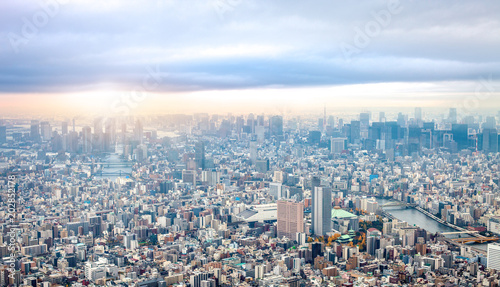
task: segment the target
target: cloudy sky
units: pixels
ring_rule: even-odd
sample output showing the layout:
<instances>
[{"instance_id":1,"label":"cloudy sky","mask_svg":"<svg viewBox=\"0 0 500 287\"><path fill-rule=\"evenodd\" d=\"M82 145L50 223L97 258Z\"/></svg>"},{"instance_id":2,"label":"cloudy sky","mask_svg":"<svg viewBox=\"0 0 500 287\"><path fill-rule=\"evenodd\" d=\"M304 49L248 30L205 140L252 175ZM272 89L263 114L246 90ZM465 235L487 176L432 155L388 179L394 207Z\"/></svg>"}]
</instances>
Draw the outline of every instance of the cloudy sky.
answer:
<instances>
[{"instance_id":1,"label":"cloudy sky","mask_svg":"<svg viewBox=\"0 0 500 287\"><path fill-rule=\"evenodd\" d=\"M500 69L500 1L331 1L179 0L21 0L0 2L0 112L64 111L87 110L103 112L127 112L230 111L272 110L288 104L292 109L331 107L392 107L464 105L470 109L500 107L498 102Z\"/></svg>"}]
</instances>

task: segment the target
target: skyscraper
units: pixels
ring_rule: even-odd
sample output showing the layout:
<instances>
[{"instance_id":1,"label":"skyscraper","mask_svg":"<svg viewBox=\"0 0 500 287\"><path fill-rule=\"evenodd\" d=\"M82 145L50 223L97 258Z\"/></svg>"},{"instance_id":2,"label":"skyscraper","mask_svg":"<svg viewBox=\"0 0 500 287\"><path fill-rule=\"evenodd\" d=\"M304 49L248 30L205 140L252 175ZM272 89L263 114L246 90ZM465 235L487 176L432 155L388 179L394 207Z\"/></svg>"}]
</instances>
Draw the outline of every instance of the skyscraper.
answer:
<instances>
[{"instance_id":1,"label":"skyscraper","mask_svg":"<svg viewBox=\"0 0 500 287\"><path fill-rule=\"evenodd\" d=\"M96 118L94 121L94 134L99 134L103 133L103 119L101 118Z\"/></svg>"},{"instance_id":2,"label":"skyscraper","mask_svg":"<svg viewBox=\"0 0 500 287\"><path fill-rule=\"evenodd\" d=\"M361 133L361 125L360 121L351 121L350 138L350 143L354 144L358 144L360 143Z\"/></svg>"},{"instance_id":3,"label":"skyscraper","mask_svg":"<svg viewBox=\"0 0 500 287\"><path fill-rule=\"evenodd\" d=\"M500 245L495 243L488 245L487 258L487 264L489 269L500 270Z\"/></svg>"},{"instance_id":4,"label":"skyscraper","mask_svg":"<svg viewBox=\"0 0 500 287\"><path fill-rule=\"evenodd\" d=\"M318 130L322 131L325 124L323 123L325 122L323 118L318 118Z\"/></svg>"},{"instance_id":5,"label":"skyscraper","mask_svg":"<svg viewBox=\"0 0 500 287\"><path fill-rule=\"evenodd\" d=\"M418 107L416 108L415 109L415 119L418 121L422 121L423 116L422 115L422 108Z\"/></svg>"},{"instance_id":6,"label":"skyscraper","mask_svg":"<svg viewBox=\"0 0 500 287\"><path fill-rule=\"evenodd\" d=\"M279 136L283 135L283 118L280 116L273 116L270 120L270 136Z\"/></svg>"},{"instance_id":7,"label":"skyscraper","mask_svg":"<svg viewBox=\"0 0 500 287\"><path fill-rule=\"evenodd\" d=\"M311 180L311 184L312 188L311 188L314 192L315 187L319 187L321 184L321 180L319 176L313 176Z\"/></svg>"},{"instance_id":8,"label":"skyscraper","mask_svg":"<svg viewBox=\"0 0 500 287\"><path fill-rule=\"evenodd\" d=\"M274 199L281 199L283 196L283 187L281 183L270 183L269 188L269 194L273 196Z\"/></svg>"},{"instance_id":9,"label":"skyscraper","mask_svg":"<svg viewBox=\"0 0 500 287\"><path fill-rule=\"evenodd\" d=\"M457 109L455 108L450 108L449 112L449 116L448 119L450 123L455 124L457 123Z\"/></svg>"},{"instance_id":10,"label":"skyscraper","mask_svg":"<svg viewBox=\"0 0 500 287\"><path fill-rule=\"evenodd\" d=\"M379 122L385 122L386 120L385 112L380 112L379 115Z\"/></svg>"},{"instance_id":11,"label":"skyscraper","mask_svg":"<svg viewBox=\"0 0 500 287\"><path fill-rule=\"evenodd\" d=\"M109 118L106 120L105 127L105 133L109 136L110 144L115 144L116 142L116 129L117 131L116 124L116 119L114 118Z\"/></svg>"},{"instance_id":12,"label":"skyscraper","mask_svg":"<svg viewBox=\"0 0 500 287\"><path fill-rule=\"evenodd\" d=\"M41 122L41 127L40 125L42 140L44 141L48 141L51 139L52 135L52 130L49 122L48 121L45 121Z\"/></svg>"},{"instance_id":13,"label":"skyscraper","mask_svg":"<svg viewBox=\"0 0 500 287\"><path fill-rule=\"evenodd\" d=\"M209 274L208 273L204 273L198 272L190 276L190 283L192 287L201 287L201 281L207 280L209 278Z\"/></svg>"},{"instance_id":14,"label":"skyscraper","mask_svg":"<svg viewBox=\"0 0 500 287\"><path fill-rule=\"evenodd\" d=\"M496 153L499 149L498 138L498 131L495 129L483 129L482 133L483 137L483 144L482 148L484 153L492 152Z\"/></svg>"},{"instance_id":15,"label":"skyscraper","mask_svg":"<svg viewBox=\"0 0 500 287\"><path fill-rule=\"evenodd\" d=\"M458 150L468 149L468 125L464 124L453 124L452 127L453 140L457 143Z\"/></svg>"},{"instance_id":16,"label":"skyscraper","mask_svg":"<svg viewBox=\"0 0 500 287\"><path fill-rule=\"evenodd\" d=\"M345 150L345 145L346 139L344 138L332 138L331 141L331 153L338 154Z\"/></svg>"},{"instance_id":17,"label":"skyscraper","mask_svg":"<svg viewBox=\"0 0 500 287\"><path fill-rule=\"evenodd\" d=\"M143 126L142 121L138 119L136 122L134 132L135 141L136 140L140 143L138 144L142 144L143 138Z\"/></svg>"},{"instance_id":18,"label":"skyscraper","mask_svg":"<svg viewBox=\"0 0 500 287\"><path fill-rule=\"evenodd\" d=\"M402 113L399 113L397 118L397 122L398 126L402 127L406 127L407 125L407 116Z\"/></svg>"},{"instance_id":19,"label":"skyscraper","mask_svg":"<svg viewBox=\"0 0 500 287\"><path fill-rule=\"evenodd\" d=\"M61 123L61 134L64 135L68 133L68 123L69 122L65 121Z\"/></svg>"},{"instance_id":20,"label":"skyscraper","mask_svg":"<svg viewBox=\"0 0 500 287\"><path fill-rule=\"evenodd\" d=\"M487 116L489 117L486 117L486 120L482 127L484 128L482 129L496 129L497 124L496 121L495 117L491 116Z\"/></svg>"},{"instance_id":21,"label":"skyscraper","mask_svg":"<svg viewBox=\"0 0 500 287\"><path fill-rule=\"evenodd\" d=\"M361 113L360 116L360 134L361 138L366 138L368 137L368 133L370 118L370 113L366 113L368 112L364 113Z\"/></svg>"},{"instance_id":22,"label":"skyscraper","mask_svg":"<svg viewBox=\"0 0 500 287\"><path fill-rule=\"evenodd\" d=\"M201 141L200 141L195 144L195 160L197 168L205 169L205 147L203 142Z\"/></svg>"},{"instance_id":23,"label":"skyscraper","mask_svg":"<svg viewBox=\"0 0 500 287\"><path fill-rule=\"evenodd\" d=\"M250 159L252 164L256 164L255 163L257 159L257 142L255 141L250 141Z\"/></svg>"},{"instance_id":24,"label":"skyscraper","mask_svg":"<svg viewBox=\"0 0 500 287\"><path fill-rule=\"evenodd\" d=\"M84 126L82 130L82 152L85 153L90 153L92 150L92 138L91 127L87 126Z\"/></svg>"},{"instance_id":25,"label":"skyscraper","mask_svg":"<svg viewBox=\"0 0 500 287\"><path fill-rule=\"evenodd\" d=\"M375 254L376 250L380 248L380 239L375 236L369 236L367 239L367 253L373 256L375 256Z\"/></svg>"},{"instance_id":26,"label":"skyscraper","mask_svg":"<svg viewBox=\"0 0 500 287\"><path fill-rule=\"evenodd\" d=\"M255 277L256 281L258 279L262 279L264 278L265 270L265 266L263 265L259 265L255 266Z\"/></svg>"},{"instance_id":27,"label":"skyscraper","mask_svg":"<svg viewBox=\"0 0 500 287\"><path fill-rule=\"evenodd\" d=\"M6 138L7 135L6 130L6 126L0 126L0 144L6 143L7 139Z\"/></svg>"},{"instance_id":28,"label":"skyscraper","mask_svg":"<svg viewBox=\"0 0 500 287\"><path fill-rule=\"evenodd\" d=\"M35 141L39 141L40 137L40 133L39 122L40 121L34 120L31 121L30 134L31 140Z\"/></svg>"},{"instance_id":29,"label":"skyscraper","mask_svg":"<svg viewBox=\"0 0 500 287\"><path fill-rule=\"evenodd\" d=\"M311 244L312 260L313 262L316 257L324 255L322 253L322 244L318 242L315 242Z\"/></svg>"},{"instance_id":30,"label":"skyscraper","mask_svg":"<svg viewBox=\"0 0 500 287\"><path fill-rule=\"evenodd\" d=\"M303 205L304 204L290 201L278 201L277 207L278 227L277 226L278 237L280 238L284 236L290 239L296 240L296 233L299 232L301 233L304 232L304 220Z\"/></svg>"},{"instance_id":31,"label":"skyscraper","mask_svg":"<svg viewBox=\"0 0 500 287\"><path fill-rule=\"evenodd\" d=\"M103 120L102 118L98 118L94 120L94 132L92 136L92 140L93 144L92 148L94 152L99 152L103 151L103 144L104 140L103 131Z\"/></svg>"},{"instance_id":32,"label":"skyscraper","mask_svg":"<svg viewBox=\"0 0 500 287\"><path fill-rule=\"evenodd\" d=\"M331 196L332 192L330 188L324 187L315 187L312 194L312 225L313 231L312 233L318 236L322 236L326 235L326 233L331 231L332 227L331 221L332 211L332 201Z\"/></svg>"},{"instance_id":33,"label":"skyscraper","mask_svg":"<svg viewBox=\"0 0 500 287\"><path fill-rule=\"evenodd\" d=\"M327 121L326 110L326 106L324 106L323 122L323 125L321 130L325 130L325 129L327 125Z\"/></svg>"}]
</instances>

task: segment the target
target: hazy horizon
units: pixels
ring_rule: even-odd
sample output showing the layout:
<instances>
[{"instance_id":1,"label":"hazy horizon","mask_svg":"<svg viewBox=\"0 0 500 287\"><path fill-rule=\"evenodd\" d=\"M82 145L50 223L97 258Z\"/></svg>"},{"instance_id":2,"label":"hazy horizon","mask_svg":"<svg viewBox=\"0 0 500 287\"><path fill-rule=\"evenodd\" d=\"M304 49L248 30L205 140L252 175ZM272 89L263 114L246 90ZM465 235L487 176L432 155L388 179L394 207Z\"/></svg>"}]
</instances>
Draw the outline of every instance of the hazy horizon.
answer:
<instances>
[{"instance_id":1,"label":"hazy horizon","mask_svg":"<svg viewBox=\"0 0 500 287\"><path fill-rule=\"evenodd\" d=\"M247 113L252 112L278 113L284 110L300 113L313 111L325 105L329 108L420 107L456 107L472 114L484 109L499 109L500 41L499 3L494 1L475 3L464 1L427 2L405 1L363 1L356 3L321 1L310 3L277 1L264 3L249 1L220 0L181 2L162 0L137 3L133 1L105 1L56 0L38 1L30 0L19 2L1 2L0 7L4 17L0 21L0 83L0 113L49 115L56 114L135 115L174 113L217 112Z\"/></svg>"}]
</instances>

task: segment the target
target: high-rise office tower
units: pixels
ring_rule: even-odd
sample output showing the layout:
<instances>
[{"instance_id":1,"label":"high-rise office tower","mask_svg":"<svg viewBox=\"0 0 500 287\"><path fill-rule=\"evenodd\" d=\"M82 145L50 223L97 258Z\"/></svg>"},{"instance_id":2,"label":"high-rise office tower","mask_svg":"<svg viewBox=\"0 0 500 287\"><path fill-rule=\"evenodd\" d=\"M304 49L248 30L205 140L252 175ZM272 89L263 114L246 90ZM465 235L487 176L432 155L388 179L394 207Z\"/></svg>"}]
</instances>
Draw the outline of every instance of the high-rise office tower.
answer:
<instances>
[{"instance_id":1,"label":"high-rise office tower","mask_svg":"<svg viewBox=\"0 0 500 287\"><path fill-rule=\"evenodd\" d=\"M489 152L493 152L495 153L499 151L498 135L498 131L495 129L483 129L482 133L483 137L483 147L482 145L483 152L487 153Z\"/></svg>"},{"instance_id":2,"label":"high-rise office tower","mask_svg":"<svg viewBox=\"0 0 500 287\"><path fill-rule=\"evenodd\" d=\"M299 232L301 233L304 232L304 220L303 205L304 204L290 201L283 201L279 200L277 204L277 208L278 228L277 226L278 237L280 238L284 236L290 239L296 240L296 233Z\"/></svg>"},{"instance_id":3,"label":"high-rise office tower","mask_svg":"<svg viewBox=\"0 0 500 287\"><path fill-rule=\"evenodd\" d=\"M335 117L333 116L329 116L327 122L327 126L331 126L329 127L333 128L335 127Z\"/></svg>"},{"instance_id":4,"label":"high-rise office tower","mask_svg":"<svg viewBox=\"0 0 500 287\"><path fill-rule=\"evenodd\" d=\"M331 138L331 153L336 154L338 154L345 150L345 145L346 139L344 138Z\"/></svg>"},{"instance_id":5,"label":"high-rise office tower","mask_svg":"<svg viewBox=\"0 0 500 287\"><path fill-rule=\"evenodd\" d=\"M63 142L63 149L69 152L78 152L78 148L79 144L78 139L78 133L73 131L71 132L70 132L66 135L64 135Z\"/></svg>"},{"instance_id":6,"label":"high-rise office tower","mask_svg":"<svg viewBox=\"0 0 500 287\"><path fill-rule=\"evenodd\" d=\"M49 122L45 121L44 121L40 123L41 136L43 141L48 141L51 139L52 135L52 130Z\"/></svg>"},{"instance_id":7,"label":"high-rise office tower","mask_svg":"<svg viewBox=\"0 0 500 287\"><path fill-rule=\"evenodd\" d=\"M320 144L321 140L321 131L309 131L308 142L311 145Z\"/></svg>"},{"instance_id":8,"label":"high-rise office tower","mask_svg":"<svg viewBox=\"0 0 500 287\"><path fill-rule=\"evenodd\" d=\"M312 185L311 190L313 190L314 192L315 187L319 187L321 184L321 178L318 176L313 176L311 180L311 187Z\"/></svg>"},{"instance_id":9,"label":"high-rise office tower","mask_svg":"<svg viewBox=\"0 0 500 287\"><path fill-rule=\"evenodd\" d=\"M256 133L255 132L255 128L256 122L255 118L253 114L249 114L247 120L247 126L249 127L251 135L252 134Z\"/></svg>"},{"instance_id":10,"label":"high-rise office tower","mask_svg":"<svg viewBox=\"0 0 500 287\"><path fill-rule=\"evenodd\" d=\"M350 140L350 142L354 144L358 144L360 143L361 135L361 122L359 121L351 121Z\"/></svg>"},{"instance_id":11,"label":"high-rise office tower","mask_svg":"<svg viewBox=\"0 0 500 287\"><path fill-rule=\"evenodd\" d=\"M360 121L364 124L368 124L370 120L371 116L371 113L369 112L362 112L364 113L360 113Z\"/></svg>"},{"instance_id":12,"label":"high-rise office tower","mask_svg":"<svg viewBox=\"0 0 500 287\"><path fill-rule=\"evenodd\" d=\"M94 134L99 134L103 133L103 119L101 118L96 118L94 121Z\"/></svg>"},{"instance_id":13,"label":"high-rise office tower","mask_svg":"<svg viewBox=\"0 0 500 287\"><path fill-rule=\"evenodd\" d=\"M190 283L192 287L201 287L201 282L208 279L209 278L209 274L208 273L204 273L198 272L193 275L190 276Z\"/></svg>"},{"instance_id":14,"label":"high-rise office tower","mask_svg":"<svg viewBox=\"0 0 500 287\"><path fill-rule=\"evenodd\" d=\"M332 216L332 192L330 188L324 187L315 187L312 194L312 222L313 234L320 236L324 236L327 232L331 232L332 226L331 218Z\"/></svg>"},{"instance_id":15,"label":"high-rise office tower","mask_svg":"<svg viewBox=\"0 0 500 287\"><path fill-rule=\"evenodd\" d=\"M306 240L307 238L306 233L297 233L296 236L296 241L297 241L299 245L304 245L306 244Z\"/></svg>"},{"instance_id":16,"label":"high-rise office tower","mask_svg":"<svg viewBox=\"0 0 500 287\"><path fill-rule=\"evenodd\" d=\"M497 124L496 121L495 117L491 116L488 116L486 119L485 123L482 125L483 129L496 129Z\"/></svg>"},{"instance_id":17,"label":"high-rise office tower","mask_svg":"<svg viewBox=\"0 0 500 287\"><path fill-rule=\"evenodd\" d=\"M375 256L376 250L380 248L380 240L378 237L374 236L369 236L367 239L367 253L373 256Z\"/></svg>"},{"instance_id":18,"label":"high-rise office tower","mask_svg":"<svg viewBox=\"0 0 500 287\"><path fill-rule=\"evenodd\" d=\"M264 115L258 115L257 118L257 125L260 126L264 126L264 119L265 121Z\"/></svg>"},{"instance_id":19,"label":"high-rise office tower","mask_svg":"<svg viewBox=\"0 0 500 287\"><path fill-rule=\"evenodd\" d=\"M453 124L452 127L453 140L457 143L458 150L468 149L468 125L464 124Z\"/></svg>"},{"instance_id":20,"label":"high-rise office tower","mask_svg":"<svg viewBox=\"0 0 500 287\"><path fill-rule=\"evenodd\" d=\"M279 199L283 198L283 187L281 183L279 183L273 182L275 183L270 183L269 188L269 194L273 196L274 199Z\"/></svg>"},{"instance_id":21,"label":"high-rise office tower","mask_svg":"<svg viewBox=\"0 0 500 287\"><path fill-rule=\"evenodd\" d=\"M93 142L92 148L94 152L99 152L103 151L104 140L103 129L103 120L102 118L98 118L94 120L94 132L92 138L92 144Z\"/></svg>"},{"instance_id":22,"label":"high-rise office tower","mask_svg":"<svg viewBox=\"0 0 500 287\"><path fill-rule=\"evenodd\" d=\"M65 121L61 123L61 134L64 135L68 133L68 123L69 122Z\"/></svg>"},{"instance_id":23,"label":"high-rise office tower","mask_svg":"<svg viewBox=\"0 0 500 287\"><path fill-rule=\"evenodd\" d=\"M201 141L200 141L195 144L195 160L197 167L198 168L205 169L205 146L203 142Z\"/></svg>"},{"instance_id":24,"label":"high-rise office tower","mask_svg":"<svg viewBox=\"0 0 500 287\"><path fill-rule=\"evenodd\" d=\"M422 113L422 108L418 107L416 108L415 109L415 119L418 121L422 121L423 118Z\"/></svg>"},{"instance_id":25,"label":"high-rise office tower","mask_svg":"<svg viewBox=\"0 0 500 287\"><path fill-rule=\"evenodd\" d=\"M265 266L263 265L256 265L255 268L255 278L256 280L261 279L265 278L264 277L265 271Z\"/></svg>"},{"instance_id":26,"label":"high-rise office tower","mask_svg":"<svg viewBox=\"0 0 500 287\"><path fill-rule=\"evenodd\" d=\"M7 132L6 126L0 126L0 144L6 143L7 141L7 134L6 130Z\"/></svg>"},{"instance_id":27,"label":"high-rise office tower","mask_svg":"<svg viewBox=\"0 0 500 287\"><path fill-rule=\"evenodd\" d=\"M116 123L116 119L114 118L109 118L106 120L105 127L105 133L108 134L109 140L110 140L110 144L115 144L116 142L116 129L117 131Z\"/></svg>"},{"instance_id":28,"label":"high-rise office tower","mask_svg":"<svg viewBox=\"0 0 500 287\"><path fill-rule=\"evenodd\" d=\"M85 153L90 153L92 150L92 138L91 127L89 126L85 126L82 130L82 152Z\"/></svg>"},{"instance_id":29,"label":"high-rise office tower","mask_svg":"<svg viewBox=\"0 0 500 287\"><path fill-rule=\"evenodd\" d=\"M293 269L295 272L299 272L301 268L302 263L301 262L301 258L294 258L293 261Z\"/></svg>"},{"instance_id":30,"label":"high-rise office tower","mask_svg":"<svg viewBox=\"0 0 500 287\"><path fill-rule=\"evenodd\" d=\"M327 119L326 110L326 106L324 106L323 122L323 125L322 130L324 130L326 128L327 124Z\"/></svg>"},{"instance_id":31,"label":"high-rise office tower","mask_svg":"<svg viewBox=\"0 0 500 287\"><path fill-rule=\"evenodd\" d=\"M257 159L257 142L255 141L250 141L250 159L252 164L256 164L255 163Z\"/></svg>"},{"instance_id":32,"label":"high-rise office tower","mask_svg":"<svg viewBox=\"0 0 500 287\"><path fill-rule=\"evenodd\" d=\"M385 112L380 112L379 115L379 122L385 122L386 120Z\"/></svg>"},{"instance_id":33,"label":"high-rise office tower","mask_svg":"<svg viewBox=\"0 0 500 287\"><path fill-rule=\"evenodd\" d=\"M402 114L404 113L399 113L398 116L397 120L397 124L401 127L406 127L407 125L407 119L406 115Z\"/></svg>"},{"instance_id":34,"label":"high-rise office tower","mask_svg":"<svg viewBox=\"0 0 500 287\"><path fill-rule=\"evenodd\" d=\"M40 138L40 134L39 121L35 120L33 120L31 121L30 134L31 140L36 141L38 141Z\"/></svg>"},{"instance_id":35,"label":"high-rise office tower","mask_svg":"<svg viewBox=\"0 0 500 287\"><path fill-rule=\"evenodd\" d=\"M137 240L137 238L136 234L127 234L123 236L123 244L126 249L133 249L134 246L133 241L136 240Z\"/></svg>"},{"instance_id":36,"label":"high-rise office tower","mask_svg":"<svg viewBox=\"0 0 500 287\"><path fill-rule=\"evenodd\" d=\"M323 255L322 250L322 244L318 242L315 242L311 244L312 257L312 261L314 261L315 258Z\"/></svg>"},{"instance_id":37,"label":"high-rise office tower","mask_svg":"<svg viewBox=\"0 0 500 287\"><path fill-rule=\"evenodd\" d=\"M143 140L143 125L141 120L137 119L135 124L134 133L135 140L142 144Z\"/></svg>"},{"instance_id":38,"label":"high-rise office tower","mask_svg":"<svg viewBox=\"0 0 500 287\"><path fill-rule=\"evenodd\" d=\"M283 118L280 116L272 116L270 120L270 136L279 136L283 135Z\"/></svg>"},{"instance_id":39,"label":"high-rise office tower","mask_svg":"<svg viewBox=\"0 0 500 287\"><path fill-rule=\"evenodd\" d=\"M243 128L243 127L245 124L244 118L242 116L238 116L236 119L236 130L239 135L242 132Z\"/></svg>"},{"instance_id":40,"label":"high-rise office tower","mask_svg":"<svg viewBox=\"0 0 500 287\"><path fill-rule=\"evenodd\" d=\"M201 285L199 286L204 287L216 287L216 281L214 279L208 278L210 279L204 280L201 281Z\"/></svg>"},{"instance_id":41,"label":"high-rise office tower","mask_svg":"<svg viewBox=\"0 0 500 287\"><path fill-rule=\"evenodd\" d=\"M121 122L121 132L120 136L121 142L125 143L127 131L127 125L124 121L122 124Z\"/></svg>"},{"instance_id":42,"label":"high-rise office tower","mask_svg":"<svg viewBox=\"0 0 500 287\"><path fill-rule=\"evenodd\" d=\"M487 258L487 264L489 269L500 270L500 245L495 243L488 245Z\"/></svg>"},{"instance_id":43,"label":"high-rise office tower","mask_svg":"<svg viewBox=\"0 0 500 287\"><path fill-rule=\"evenodd\" d=\"M425 122L423 125L423 129L426 130L430 130L428 131L434 132L436 124L434 123L436 122Z\"/></svg>"},{"instance_id":44,"label":"high-rise office tower","mask_svg":"<svg viewBox=\"0 0 500 287\"><path fill-rule=\"evenodd\" d=\"M361 113L360 116L360 134L361 138L366 138L368 137L368 133L370 118L370 113Z\"/></svg>"},{"instance_id":45,"label":"high-rise office tower","mask_svg":"<svg viewBox=\"0 0 500 287\"><path fill-rule=\"evenodd\" d=\"M449 113L449 115L448 119L450 123L455 124L456 124L458 120L457 117L457 109L455 108L450 108Z\"/></svg>"}]
</instances>

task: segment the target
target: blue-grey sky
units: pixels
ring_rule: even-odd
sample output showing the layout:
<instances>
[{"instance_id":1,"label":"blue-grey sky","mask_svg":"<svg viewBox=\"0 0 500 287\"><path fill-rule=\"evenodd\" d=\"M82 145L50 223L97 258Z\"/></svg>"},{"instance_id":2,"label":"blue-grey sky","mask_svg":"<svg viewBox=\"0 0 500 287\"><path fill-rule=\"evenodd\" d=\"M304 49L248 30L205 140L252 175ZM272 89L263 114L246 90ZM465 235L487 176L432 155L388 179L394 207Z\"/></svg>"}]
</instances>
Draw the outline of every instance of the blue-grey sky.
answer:
<instances>
[{"instance_id":1,"label":"blue-grey sky","mask_svg":"<svg viewBox=\"0 0 500 287\"><path fill-rule=\"evenodd\" d=\"M0 2L0 93L8 95L91 93L95 91L125 91L144 86L144 81L157 94L180 94L222 91L237 97L240 91L284 90L299 89L304 92L339 87L348 95L350 87L367 96L372 89L359 89L359 85L376 86L390 94L413 99L421 94L439 96L448 99L454 95L474 94L480 78L489 78L496 85L500 72L500 1L327 1L186 0L182 1L160 0L20 0Z\"/></svg>"}]
</instances>

